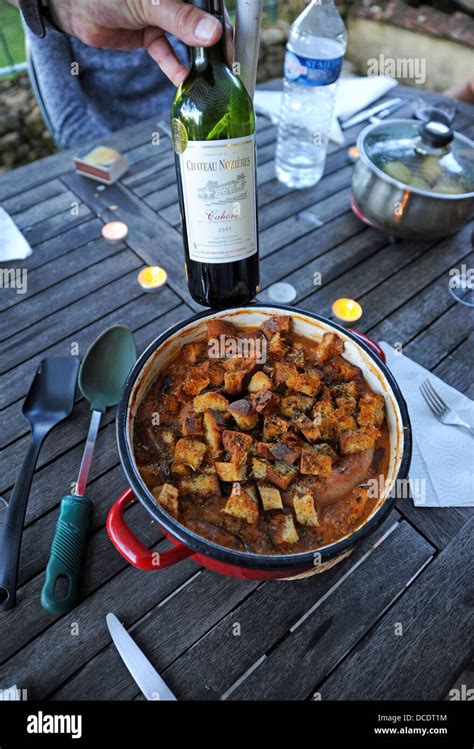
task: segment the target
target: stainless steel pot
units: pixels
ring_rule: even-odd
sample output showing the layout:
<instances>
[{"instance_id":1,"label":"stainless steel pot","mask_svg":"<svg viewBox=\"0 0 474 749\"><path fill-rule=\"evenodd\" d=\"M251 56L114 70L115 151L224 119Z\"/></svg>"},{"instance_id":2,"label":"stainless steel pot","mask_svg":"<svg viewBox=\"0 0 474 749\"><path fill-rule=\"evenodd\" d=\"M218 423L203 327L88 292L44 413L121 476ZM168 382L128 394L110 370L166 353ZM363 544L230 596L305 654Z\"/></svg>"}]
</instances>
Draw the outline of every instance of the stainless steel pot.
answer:
<instances>
[{"instance_id":1,"label":"stainless steel pot","mask_svg":"<svg viewBox=\"0 0 474 749\"><path fill-rule=\"evenodd\" d=\"M354 169L352 183L352 207L355 214L364 222L382 230L393 236L419 240L440 238L456 232L474 216L474 143L466 137L451 131L452 146L444 146L439 149L426 145L429 158L443 160L461 171L471 191L457 194L442 194L434 191L435 187L427 189L407 184L383 170L384 148L393 154L398 144L402 144L397 164L404 166L404 155L416 151L416 142L419 138L420 123L414 120L397 119L368 126L360 134L358 140L359 159ZM422 180L415 177L415 183L423 184ZM379 158L373 158L376 152Z\"/></svg>"}]
</instances>

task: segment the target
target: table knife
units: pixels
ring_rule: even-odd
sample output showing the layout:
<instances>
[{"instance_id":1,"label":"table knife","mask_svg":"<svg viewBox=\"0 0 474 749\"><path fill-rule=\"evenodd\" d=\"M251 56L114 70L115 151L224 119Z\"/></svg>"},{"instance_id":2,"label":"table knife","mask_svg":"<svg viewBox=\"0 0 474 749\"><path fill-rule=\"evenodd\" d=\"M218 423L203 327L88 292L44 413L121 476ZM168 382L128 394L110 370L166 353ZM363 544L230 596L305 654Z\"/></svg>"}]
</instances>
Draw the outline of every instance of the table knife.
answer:
<instances>
[{"instance_id":1,"label":"table knife","mask_svg":"<svg viewBox=\"0 0 474 749\"><path fill-rule=\"evenodd\" d=\"M107 613L106 620L108 628L114 643L127 668L147 700L164 701L175 701L176 698L164 681L113 613Z\"/></svg>"},{"instance_id":2,"label":"table knife","mask_svg":"<svg viewBox=\"0 0 474 749\"><path fill-rule=\"evenodd\" d=\"M402 105L404 99L398 98L394 98L362 111L341 123L341 129L345 130L355 125L370 119L370 118L383 112L385 117L385 112L390 113Z\"/></svg>"}]
</instances>

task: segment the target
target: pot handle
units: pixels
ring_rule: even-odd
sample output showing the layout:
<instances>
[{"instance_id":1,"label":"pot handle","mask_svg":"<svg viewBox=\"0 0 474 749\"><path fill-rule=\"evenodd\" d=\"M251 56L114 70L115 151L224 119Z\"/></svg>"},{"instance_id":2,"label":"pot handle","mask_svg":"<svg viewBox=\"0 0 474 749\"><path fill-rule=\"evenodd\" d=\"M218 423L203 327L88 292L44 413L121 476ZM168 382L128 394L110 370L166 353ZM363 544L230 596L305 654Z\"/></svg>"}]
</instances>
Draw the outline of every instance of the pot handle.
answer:
<instances>
[{"instance_id":1,"label":"pot handle","mask_svg":"<svg viewBox=\"0 0 474 749\"><path fill-rule=\"evenodd\" d=\"M161 552L154 552L142 544L131 531L124 521L123 514L125 507L137 499L130 487L120 496L112 506L107 517L106 528L110 539L115 547L128 562L135 567L142 570L154 570L166 568L192 555L194 551L177 541L172 542L176 545L172 549Z\"/></svg>"},{"instance_id":2,"label":"pot handle","mask_svg":"<svg viewBox=\"0 0 474 749\"><path fill-rule=\"evenodd\" d=\"M380 358L383 363L386 363L386 357L384 352L380 345L367 335L356 330L352 329L351 333L352 332L369 346L374 353Z\"/></svg>"}]
</instances>

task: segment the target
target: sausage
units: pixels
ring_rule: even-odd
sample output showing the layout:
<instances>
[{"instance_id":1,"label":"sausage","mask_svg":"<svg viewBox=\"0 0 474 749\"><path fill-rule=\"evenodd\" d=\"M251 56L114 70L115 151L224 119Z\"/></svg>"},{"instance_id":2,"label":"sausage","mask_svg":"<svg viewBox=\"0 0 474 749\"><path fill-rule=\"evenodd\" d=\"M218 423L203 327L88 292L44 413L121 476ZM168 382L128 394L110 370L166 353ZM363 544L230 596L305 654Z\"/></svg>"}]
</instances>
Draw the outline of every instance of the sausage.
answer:
<instances>
[{"instance_id":1,"label":"sausage","mask_svg":"<svg viewBox=\"0 0 474 749\"><path fill-rule=\"evenodd\" d=\"M341 458L334 466L332 475L326 478L308 477L294 485L295 489L309 490L317 502L322 506L334 503L346 496L359 484L366 480L374 458L374 446L365 450ZM282 498L286 506L293 505L286 491Z\"/></svg>"}]
</instances>

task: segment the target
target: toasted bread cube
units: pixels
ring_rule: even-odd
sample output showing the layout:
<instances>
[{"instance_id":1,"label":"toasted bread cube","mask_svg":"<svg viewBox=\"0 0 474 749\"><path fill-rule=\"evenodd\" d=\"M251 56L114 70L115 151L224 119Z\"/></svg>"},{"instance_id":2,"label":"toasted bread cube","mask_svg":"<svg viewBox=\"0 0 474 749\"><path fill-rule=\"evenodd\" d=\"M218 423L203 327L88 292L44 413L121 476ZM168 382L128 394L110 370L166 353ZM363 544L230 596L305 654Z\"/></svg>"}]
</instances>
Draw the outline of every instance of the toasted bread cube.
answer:
<instances>
[{"instance_id":1,"label":"toasted bread cube","mask_svg":"<svg viewBox=\"0 0 474 749\"><path fill-rule=\"evenodd\" d=\"M229 405L229 401L224 396L219 393L213 392L207 392L195 397L193 402L194 408L197 413L202 413L207 410L211 409L215 411L226 411Z\"/></svg>"},{"instance_id":2,"label":"toasted bread cube","mask_svg":"<svg viewBox=\"0 0 474 749\"><path fill-rule=\"evenodd\" d=\"M180 414L181 430L184 437L202 436L204 432L202 416L196 413L190 403L186 403L183 407Z\"/></svg>"},{"instance_id":3,"label":"toasted bread cube","mask_svg":"<svg viewBox=\"0 0 474 749\"><path fill-rule=\"evenodd\" d=\"M231 483L236 482L245 481L247 470L245 464L241 464L228 462L215 462L215 468L219 477L222 481Z\"/></svg>"},{"instance_id":4,"label":"toasted bread cube","mask_svg":"<svg viewBox=\"0 0 474 749\"><path fill-rule=\"evenodd\" d=\"M180 438L176 444L174 455L174 463L178 465L183 465L188 466L194 471L199 468L204 458L206 451L206 445L201 442L200 441L188 438Z\"/></svg>"},{"instance_id":5,"label":"toasted bread cube","mask_svg":"<svg viewBox=\"0 0 474 749\"><path fill-rule=\"evenodd\" d=\"M291 389L304 394L305 395L314 397L319 391L321 384L321 378L319 373L314 369L309 369L304 372L299 373L296 375L291 375L288 379L288 385Z\"/></svg>"},{"instance_id":6,"label":"toasted bread cube","mask_svg":"<svg viewBox=\"0 0 474 749\"><path fill-rule=\"evenodd\" d=\"M253 402L258 413L268 414L277 409L280 403L280 398L270 390L262 389L255 394Z\"/></svg>"},{"instance_id":7,"label":"toasted bread cube","mask_svg":"<svg viewBox=\"0 0 474 749\"><path fill-rule=\"evenodd\" d=\"M263 437L265 441L275 441L279 439L288 431L289 425L287 421L276 415L269 414L264 416Z\"/></svg>"},{"instance_id":8,"label":"toasted bread cube","mask_svg":"<svg viewBox=\"0 0 474 749\"><path fill-rule=\"evenodd\" d=\"M341 453L345 455L362 451L372 447L380 435L379 430L375 427L362 427L358 429L343 431L339 437L339 442Z\"/></svg>"},{"instance_id":9,"label":"toasted bread cube","mask_svg":"<svg viewBox=\"0 0 474 749\"><path fill-rule=\"evenodd\" d=\"M258 503L250 494L246 489L241 486L239 482L235 482L231 493L223 511L227 514L239 519L244 520L249 524L253 524L257 523L259 516Z\"/></svg>"},{"instance_id":10,"label":"toasted bread cube","mask_svg":"<svg viewBox=\"0 0 474 749\"><path fill-rule=\"evenodd\" d=\"M230 455L231 462L238 464L246 463L246 461L253 442L252 437L244 433L230 430L225 430L222 434L224 448Z\"/></svg>"},{"instance_id":11,"label":"toasted bread cube","mask_svg":"<svg viewBox=\"0 0 474 749\"><path fill-rule=\"evenodd\" d=\"M208 376L205 376L199 373L200 372L192 369L187 373L185 380L183 384L183 390L187 395L194 396L198 395L203 390L208 386L210 381Z\"/></svg>"},{"instance_id":12,"label":"toasted bread cube","mask_svg":"<svg viewBox=\"0 0 474 749\"><path fill-rule=\"evenodd\" d=\"M358 393L357 384L355 381L350 381L348 382L343 382L331 384L329 387L330 395L337 401L338 398L356 398Z\"/></svg>"},{"instance_id":13,"label":"toasted bread cube","mask_svg":"<svg viewBox=\"0 0 474 749\"><path fill-rule=\"evenodd\" d=\"M332 458L328 455L325 454L312 445L305 445L302 450L300 465L300 472L305 475L312 475L324 477L329 477L332 473Z\"/></svg>"},{"instance_id":14,"label":"toasted bread cube","mask_svg":"<svg viewBox=\"0 0 474 749\"><path fill-rule=\"evenodd\" d=\"M291 350L289 353L287 359L293 362L298 369L304 370L306 361L305 358L304 348L302 344L298 342L294 342Z\"/></svg>"},{"instance_id":15,"label":"toasted bread cube","mask_svg":"<svg viewBox=\"0 0 474 749\"><path fill-rule=\"evenodd\" d=\"M361 375L360 369L349 362L340 356L334 356L324 366L324 375L331 380L336 381L348 382Z\"/></svg>"},{"instance_id":16,"label":"toasted bread cube","mask_svg":"<svg viewBox=\"0 0 474 749\"><path fill-rule=\"evenodd\" d=\"M252 461L252 471L253 475L256 479L265 480L267 475L267 471L270 465L267 461L259 459L254 457Z\"/></svg>"},{"instance_id":17,"label":"toasted bread cube","mask_svg":"<svg viewBox=\"0 0 474 749\"><path fill-rule=\"evenodd\" d=\"M255 427L258 422L258 414L252 402L248 400L242 399L237 401L236 401L229 406L229 411L235 420L240 429L245 430L249 430Z\"/></svg>"},{"instance_id":18,"label":"toasted bread cube","mask_svg":"<svg viewBox=\"0 0 474 749\"><path fill-rule=\"evenodd\" d=\"M174 448L176 440L176 436L175 432L171 429L161 429L161 437L165 445L170 448Z\"/></svg>"},{"instance_id":19,"label":"toasted bread cube","mask_svg":"<svg viewBox=\"0 0 474 749\"><path fill-rule=\"evenodd\" d=\"M336 402L337 408L345 412L348 416L352 416L355 410L357 402L355 397L349 396L341 396L336 398Z\"/></svg>"},{"instance_id":20,"label":"toasted bread cube","mask_svg":"<svg viewBox=\"0 0 474 749\"><path fill-rule=\"evenodd\" d=\"M212 454L215 455L221 452L223 448L222 443L222 430L216 418L215 413L209 410L206 410L203 416L203 429L206 442L211 450Z\"/></svg>"},{"instance_id":21,"label":"toasted bread cube","mask_svg":"<svg viewBox=\"0 0 474 749\"><path fill-rule=\"evenodd\" d=\"M273 386L272 380L263 371L257 371L252 377L249 383L248 388L249 393L256 393L262 389L271 390Z\"/></svg>"},{"instance_id":22,"label":"toasted bread cube","mask_svg":"<svg viewBox=\"0 0 474 749\"><path fill-rule=\"evenodd\" d=\"M260 495L262 502L263 508L265 511L274 510L283 510L283 505L281 496L280 492L277 488L263 485L261 484L257 484Z\"/></svg>"},{"instance_id":23,"label":"toasted bread cube","mask_svg":"<svg viewBox=\"0 0 474 749\"><path fill-rule=\"evenodd\" d=\"M299 394L292 394L282 398L280 409L281 414L289 418L293 418L301 413L307 413L311 408L314 402L314 399L305 395Z\"/></svg>"},{"instance_id":24,"label":"toasted bread cube","mask_svg":"<svg viewBox=\"0 0 474 749\"><path fill-rule=\"evenodd\" d=\"M288 315L276 315L269 318L264 324L262 328L264 334L269 341L277 332L287 336L290 332L291 324L291 317Z\"/></svg>"},{"instance_id":25,"label":"toasted bread cube","mask_svg":"<svg viewBox=\"0 0 474 749\"><path fill-rule=\"evenodd\" d=\"M311 443L315 442L317 440L321 437L321 432L320 428L317 423L318 420L312 419L312 420L303 414L296 417L294 422L305 438Z\"/></svg>"},{"instance_id":26,"label":"toasted bread cube","mask_svg":"<svg viewBox=\"0 0 474 749\"><path fill-rule=\"evenodd\" d=\"M223 385L224 381L224 371L220 365L208 359L200 364L196 369L202 376L209 378L209 384L213 387L218 387Z\"/></svg>"},{"instance_id":27,"label":"toasted bread cube","mask_svg":"<svg viewBox=\"0 0 474 749\"><path fill-rule=\"evenodd\" d=\"M273 380L276 387L280 388L288 385L288 380L291 376L295 376L299 373L296 367L292 362L282 361L277 361L275 364L273 374Z\"/></svg>"},{"instance_id":28,"label":"toasted bread cube","mask_svg":"<svg viewBox=\"0 0 474 749\"><path fill-rule=\"evenodd\" d=\"M274 545L279 546L287 544L292 544L297 542L299 538L294 522L293 516L290 514L284 514L282 513L273 517L271 521L271 534Z\"/></svg>"},{"instance_id":29,"label":"toasted bread cube","mask_svg":"<svg viewBox=\"0 0 474 749\"><path fill-rule=\"evenodd\" d=\"M246 370L241 370L233 372L226 372L224 376L224 388L226 392L232 395L236 395L240 394L244 390L245 384L248 374Z\"/></svg>"},{"instance_id":30,"label":"toasted bread cube","mask_svg":"<svg viewBox=\"0 0 474 749\"><path fill-rule=\"evenodd\" d=\"M314 350L318 363L322 364L332 357L343 353L344 349L344 342L337 333L325 333L319 343Z\"/></svg>"},{"instance_id":31,"label":"toasted bread cube","mask_svg":"<svg viewBox=\"0 0 474 749\"><path fill-rule=\"evenodd\" d=\"M359 521L366 511L368 500L368 488L357 486L352 492L348 501L348 516L352 526Z\"/></svg>"},{"instance_id":32,"label":"toasted bread cube","mask_svg":"<svg viewBox=\"0 0 474 749\"><path fill-rule=\"evenodd\" d=\"M197 342L192 342L184 345L181 349L181 355L186 363L193 365L197 363L201 359L205 356L206 350L206 345L202 340Z\"/></svg>"},{"instance_id":33,"label":"toasted bread cube","mask_svg":"<svg viewBox=\"0 0 474 749\"><path fill-rule=\"evenodd\" d=\"M212 319L207 322L207 330L208 340L213 339L219 338L221 335L227 337L235 337L237 334L237 329L230 323L221 319Z\"/></svg>"},{"instance_id":34,"label":"toasted bread cube","mask_svg":"<svg viewBox=\"0 0 474 749\"><path fill-rule=\"evenodd\" d=\"M269 443L268 447L272 459L277 461L286 463L288 465L292 465L300 458L300 453L293 449L288 445L282 442L275 444Z\"/></svg>"},{"instance_id":35,"label":"toasted bread cube","mask_svg":"<svg viewBox=\"0 0 474 749\"><path fill-rule=\"evenodd\" d=\"M319 427L321 439L332 439L334 434L335 426L334 408L331 400L322 400L317 402L313 408L312 417L313 415L314 424Z\"/></svg>"},{"instance_id":36,"label":"toasted bread cube","mask_svg":"<svg viewBox=\"0 0 474 749\"><path fill-rule=\"evenodd\" d=\"M366 394L359 401L359 413L357 419L359 426L366 426L370 427L375 426L381 426L385 417L385 400L383 396L379 394Z\"/></svg>"},{"instance_id":37,"label":"toasted bread cube","mask_svg":"<svg viewBox=\"0 0 474 749\"><path fill-rule=\"evenodd\" d=\"M282 490L286 490L295 479L297 475L297 470L283 462L277 462L274 464L269 464L266 468L265 476L267 481L272 483Z\"/></svg>"},{"instance_id":38,"label":"toasted bread cube","mask_svg":"<svg viewBox=\"0 0 474 749\"><path fill-rule=\"evenodd\" d=\"M334 434L339 435L342 431L355 429L357 425L353 417L341 408L339 408L334 410Z\"/></svg>"},{"instance_id":39,"label":"toasted bread cube","mask_svg":"<svg viewBox=\"0 0 474 749\"><path fill-rule=\"evenodd\" d=\"M311 494L308 493L301 496L295 495L293 499L293 504L297 522L302 525L311 527L315 527L319 526L319 519L314 504L314 500Z\"/></svg>"},{"instance_id":40,"label":"toasted bread cube","mask_svg":"<svg viewBox=\"0 0 474 749\"><path fill-rule=\"evenodd\" d=\"M166 483L161 487L158 487L152 492L159 505L163 507L168 513L175 517L178 515L178 499L179 493L177 488L170 484Z\"/></svg>"},{"instance_id":41,"label":"toasted bread cube","mask_svg":"<svg viewBox=\"0 0 474 749\"><path fill-rule=\"evenodd\" d=\"M276 460L275 459L270 450L272 443L258 442L255 447L255 452L257 456L265 460L270 461Z\"/></svg>"},{"instance_id":42,"label":"toasted bread cube","mask_svg":"<svg viewBox=\"0 0 474 749\"><path fill-rule=\"evenodd\" d=\"M180 485L182 490L184 490L192 494L196 494L200 496L214 496L221 497L221 489L218 478L213 468L213 472L203 472L191 477L182 479Z\"/></svg>"},{"instance_id":43,"label":"toasted bread cube","mask_svg":"<svg viewBox=\"0 0 474 749\"><path fill-rule=\"evenodd\" d=\"M289 346L285 340L281 333L276 333L270 340L268 344L268 351L270 355L277 356L285 356L289 350Z\"/></svg>"}]
</instances>

